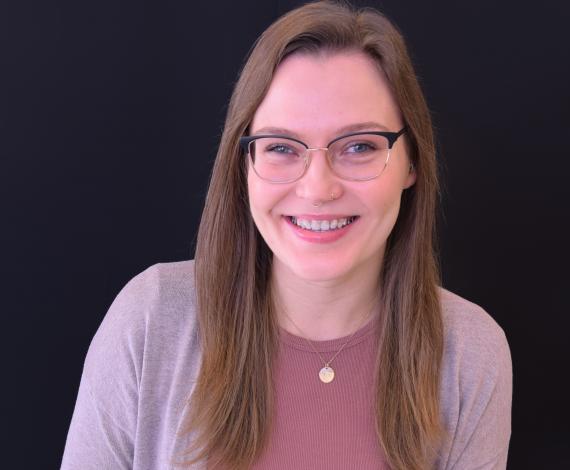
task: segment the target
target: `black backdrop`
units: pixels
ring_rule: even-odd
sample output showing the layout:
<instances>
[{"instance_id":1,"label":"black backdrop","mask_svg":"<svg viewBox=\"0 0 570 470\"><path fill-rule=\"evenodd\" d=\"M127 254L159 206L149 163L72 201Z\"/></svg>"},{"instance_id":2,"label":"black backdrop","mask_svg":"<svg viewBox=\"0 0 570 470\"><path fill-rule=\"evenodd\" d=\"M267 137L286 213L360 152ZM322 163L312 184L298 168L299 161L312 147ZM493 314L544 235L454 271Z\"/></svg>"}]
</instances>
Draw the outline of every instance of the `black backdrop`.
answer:
<instances>
[{"instance_id":1,"label":"black backdrop","mask_svg":"<svg viewBox=\"0 0 570 470\"><path fill-rule=\"evenodd\" d=\"M155 262L190 258L212 163L231 89L242 61L257 35L277 16L302 2L271 1L209 2L100 0L96 1L4 2L0 5L0 145L2 208L4 379L3 415L11 418L8 457L19 463L11 468L58 468L87 347L110 302L128 279ZM568 369L568 253L568 141L570 118L569 4L563 1L534 4L517 1L439 2L389 0L367 4L379 7L398 24L406 36L435 121L442 178L441 259L445 287L485 307L508 334L514 365L513 429L509 469L570 468L566 374Z\"/></svg>"}]
</instances>

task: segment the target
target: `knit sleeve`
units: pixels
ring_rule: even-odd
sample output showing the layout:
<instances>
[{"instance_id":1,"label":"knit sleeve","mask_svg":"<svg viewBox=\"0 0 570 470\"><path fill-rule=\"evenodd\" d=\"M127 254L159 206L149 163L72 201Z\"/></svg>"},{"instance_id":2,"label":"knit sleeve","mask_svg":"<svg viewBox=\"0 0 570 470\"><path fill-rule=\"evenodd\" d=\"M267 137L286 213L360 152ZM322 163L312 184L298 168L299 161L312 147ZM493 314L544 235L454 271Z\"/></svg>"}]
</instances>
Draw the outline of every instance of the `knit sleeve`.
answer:
<instances>
[{"instance_id":1,"label":"knit sleeve","mask_svg":"<svg viewBox=\"0 0 570 470\"><path fill-rule=\"evenodd\" d=\"M133 468L134 445L137 421L139 386L141 377L147 314L152 307L156 283L153 267L132 279L116 297L90 345L84 367L75 408L67 438L61 470L129 470Z\"/></svg>"},{"instance_id":2,"label":"knit sleeve","mask_svg":"<svg viewBox=\"0 0 570 470\"><path fill-rule=\"evenodd\" d=\"M455 296L447 307L446 338L442 390L442 406L448 432L448 440L438 468L449 470L453 469L470 470L505 470L507 463L507 458L511 429L512 375L511 355L505 333L484 310L477 306Z\"/></svg>"}]
</instances>

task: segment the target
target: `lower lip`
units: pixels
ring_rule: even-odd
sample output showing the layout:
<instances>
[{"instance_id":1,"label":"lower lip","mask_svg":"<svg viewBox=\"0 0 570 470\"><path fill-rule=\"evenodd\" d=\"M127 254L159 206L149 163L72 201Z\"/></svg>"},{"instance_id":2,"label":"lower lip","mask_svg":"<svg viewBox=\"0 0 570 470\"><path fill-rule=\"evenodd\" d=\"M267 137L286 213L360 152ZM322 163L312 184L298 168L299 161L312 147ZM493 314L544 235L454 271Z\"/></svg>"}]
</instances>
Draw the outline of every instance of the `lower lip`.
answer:
<instances>
[{"instance_id":1,"label":"lower lip","mask_svg":"<svg viewBox=\"0 0 570 470\"><path fill-rule=\"evenodd\" d=\"M291 221L289 217L282 217L288 225L298 237L305 241L313 243L331 243L336 241L346 235L359 220L359 217L351 223L341 228L328 231L317 232L304 229L298 226Z\"/></svg>"}]
</instances>

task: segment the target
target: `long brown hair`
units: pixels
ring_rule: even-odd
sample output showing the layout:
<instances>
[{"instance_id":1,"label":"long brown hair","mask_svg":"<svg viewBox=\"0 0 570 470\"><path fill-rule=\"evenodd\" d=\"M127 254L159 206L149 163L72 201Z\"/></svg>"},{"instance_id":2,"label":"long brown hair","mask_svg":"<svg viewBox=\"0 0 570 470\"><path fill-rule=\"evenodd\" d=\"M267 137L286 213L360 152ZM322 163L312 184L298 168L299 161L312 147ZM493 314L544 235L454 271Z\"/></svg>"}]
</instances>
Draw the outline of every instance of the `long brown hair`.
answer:
<instances>
[{"instance_id":1,"label":"long brown hair","mask_svg":"<svg viewBox=\"0 0 570 470\"><path fill-rule=\"evenodd\" d=\"M246 132L256 110L265 96L276 68L287 55L298 52L359 50L375 60L387 77L408 128L406 135L410 157L417 173L416 183L403 193L399 217L387 243L381 276L380 293L382 314L376 375L376 417L378 439L393 470L427 469L433 462L443 434L439 411L439 386L443 341L443 328L437 287L439 283L438 267L434 253L435 212L438 190L434 143L430 116L401 35L383 15L372 9L356 9L334 2L315 2L293 10L276 21L258 39L242 71L232 95L199 230L195 261L199 327L203 354L201 367L185 418L184 431L194 434L187 464L207 460L226 468L239 469L250 467L263 450L272 424L273 388L271 369L278 338L270 282L272 254L254 225L249 209L246 179L246 160L239 150L238 139Z\"/></svg>"}]
</instances>

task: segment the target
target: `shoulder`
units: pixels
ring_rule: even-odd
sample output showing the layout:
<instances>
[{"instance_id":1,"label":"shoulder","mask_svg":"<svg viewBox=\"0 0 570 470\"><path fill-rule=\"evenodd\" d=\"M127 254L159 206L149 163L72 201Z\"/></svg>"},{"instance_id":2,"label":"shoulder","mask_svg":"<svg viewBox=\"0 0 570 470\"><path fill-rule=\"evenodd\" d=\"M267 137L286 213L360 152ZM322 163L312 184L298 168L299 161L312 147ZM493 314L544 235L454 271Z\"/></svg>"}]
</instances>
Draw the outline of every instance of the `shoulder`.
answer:
<instances>
[{"instance_id":1,"label":"shoulder","mask_svg":"<svg viewBox=\"0 0 570 470\"><path fill-rule=\"evenodd\" d=\"M456 358L462 362L479 358L479 362L497 364L497 359L501 358L509 363L502 366L510 365L510 354L507 339L504 331L493 318L490 314L478 305L455 294L443 288L439 289L441 302L445 339L444 355L454 354L460 356Z\"/></svg>"},{"instance_id":2,"label":"shoulder","mask_svg":"<svg viewBox=\"0 0 570 470\"><path fill-rule=\"evenodd\" d=\"M194 261L155 264L130 280L115 298L92 341L86 361L84 372L88 378L92 378L94 384L101 383L101 373L106 370L107 378L116 374L125 374L125 368L132 376L133 385L140 385L143 374L143 362L169 353L174 354L176 350L186 344L193 343L192 338L196 339L197 330L194 276ZM116 364L116 368L101 367L106 363Z\"/></svg>"},{"instance_id":3,"label":"shoulder","mask_svg":"<svg viewBox=\"0 0 570 470\"><path fill-rule=\"evenodd\" d=\"M155 310L166 306L181 305L194 302L194 261L183 261L182 262L164 263L155 264L131 279L119 293L110 307L110 312L115 316L121 318L127 322L140 320L141 313L145 318Z\"/></svg>"},{"instance_id":4,"label":"shoulder","mask_svg":"<svg viewBox=\"0 0 570 470\"><path fill-rule=\"evenodd\" d=\"M100 328L107 329L119 325L131 329L136 329L144 326L158 317L162 317L166 314L177 312L180 319L180 314L186 315L194 313L195 307L194 261L184 261L180 262L155 264L130 280L118 294L111 305L107 314Z\"/></svg>"}]
</instances>

